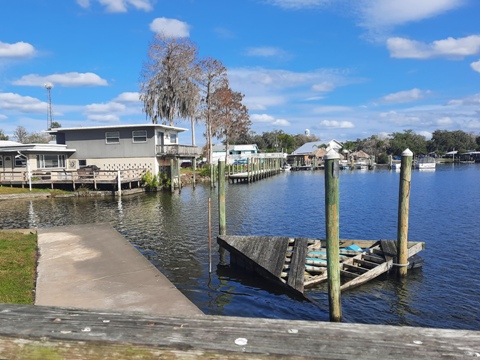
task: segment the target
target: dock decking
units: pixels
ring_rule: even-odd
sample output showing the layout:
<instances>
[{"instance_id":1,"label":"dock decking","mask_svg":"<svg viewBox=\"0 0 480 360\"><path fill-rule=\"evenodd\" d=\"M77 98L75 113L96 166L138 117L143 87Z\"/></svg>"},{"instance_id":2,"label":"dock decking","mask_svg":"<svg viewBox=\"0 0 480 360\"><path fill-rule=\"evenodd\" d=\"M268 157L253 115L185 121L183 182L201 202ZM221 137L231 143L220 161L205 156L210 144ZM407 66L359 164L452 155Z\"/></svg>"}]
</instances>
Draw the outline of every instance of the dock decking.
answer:
<instances>
[{"instance_id":1,"label":"dock decking","mask_svg":"<svg viewBox=\"0 0 480 360\"><path fill-rule=\"evenodd\" d=\"M218 244L230 252L232 263L260 275L293 293L303 294L305 287L316 285L327 280L326 241L320 239L256 236L239 236L219 235L217 239ZM341 240L340 259L340 271L342 280L341 291L361 285L382 274L387 272L395 265L396 257L396 240ZM423 242L408 242L408 259L412 258L425 247ZM348 249L352 246L359 247L359 250Z\"/></svg>"}]
</instances>

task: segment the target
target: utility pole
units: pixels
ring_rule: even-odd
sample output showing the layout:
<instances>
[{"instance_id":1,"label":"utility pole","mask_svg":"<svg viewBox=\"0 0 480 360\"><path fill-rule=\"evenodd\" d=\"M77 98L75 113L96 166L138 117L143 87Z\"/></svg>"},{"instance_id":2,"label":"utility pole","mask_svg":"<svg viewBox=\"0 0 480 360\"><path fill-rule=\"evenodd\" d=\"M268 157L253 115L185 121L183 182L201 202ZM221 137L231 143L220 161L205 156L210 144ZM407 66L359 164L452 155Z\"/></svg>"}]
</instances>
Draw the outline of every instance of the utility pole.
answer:
<instances>
[{"instance_id":1,"label":"utility pole","mask_svg":"<svg viewBox=\"0 0 480 360\"><path fill-rule=\"evenodd\" d=\"M47 118L47 130L51 130L53 122L52 108L51 95L51 89L53 88L53 84L49 82L48 82L44 84L44 86L47 90L48 95L48 99Z\"/></svg>"}]
</instances>

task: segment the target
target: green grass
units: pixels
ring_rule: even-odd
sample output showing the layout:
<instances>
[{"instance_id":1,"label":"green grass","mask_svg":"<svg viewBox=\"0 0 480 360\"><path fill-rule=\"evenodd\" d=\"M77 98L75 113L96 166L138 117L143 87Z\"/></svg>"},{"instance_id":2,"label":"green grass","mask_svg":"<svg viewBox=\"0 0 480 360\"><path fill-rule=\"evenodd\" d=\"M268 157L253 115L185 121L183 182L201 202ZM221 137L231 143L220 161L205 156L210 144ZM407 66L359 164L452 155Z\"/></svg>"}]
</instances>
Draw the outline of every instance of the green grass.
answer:
<instances>
[{"instance_id":1,"label":"green grass","mask_svg":"<svg viewBox=\"0 0 480 360\"><path fill-rule=\"evenodd\" d=\"M30 304L34 304L34 295L36 271L37 245L37 234L28 233L22 233L21 231L7 230L2 230L0 233L0 303Z\"/></svg>"},{"instance_id":2,"label":"green grass","mask_svg":"<svg viewBox=\"0 0 480 360\"><path fill-rule=\"evenodd\" d=\"M30 192L28 186L24 188L18 187L0 186L0 195L19 194L40 193L49 193L53 196L63 194L68 194L72 192L56 189L34 188Z\"/></svg>"}]
</instances>

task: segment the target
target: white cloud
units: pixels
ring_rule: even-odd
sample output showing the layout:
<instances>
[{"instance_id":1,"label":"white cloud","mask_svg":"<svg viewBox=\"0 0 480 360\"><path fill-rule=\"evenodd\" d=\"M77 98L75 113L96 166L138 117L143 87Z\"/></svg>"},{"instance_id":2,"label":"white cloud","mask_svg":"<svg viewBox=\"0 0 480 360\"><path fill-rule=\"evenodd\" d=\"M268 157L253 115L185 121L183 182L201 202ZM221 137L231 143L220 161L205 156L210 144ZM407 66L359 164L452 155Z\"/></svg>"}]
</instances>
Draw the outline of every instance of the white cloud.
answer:
<instances>
[{"instance_id":1,"label":"white cloud","mask_svg":"<svg viewBox=\"0 0 480 360\"><path fill-rule=\"evenodd\" d=\"M453 122L451 118L449 117L442 117L436 121L436 123L438 126L442 126L451 125Z\"/></svg>"},{"instance_id":2,"label":"white cloud","mask_svg":"<svg viewBox=\"0 0 480 360\"><path fill-rule=\"evenodd\" d=\"M325 81L323 82L318 84L314 84L312 87L312 90L318 92L330 92L334 90L335 88L335 84L331 82Z\"/></svg>"},{"instance_id":3,"label":"white cloud","mask_svg":"<svg viewBox=\"0 0 480 360\"><path fill-rule=\"evenodd\" d=\"M472 35L465 37L456 39L451 37L441 40L434 41L430 44L398 37L389 38L387 41L387 47L390 52L390 56L394 58L402 58L425 59L435 57L443 57L462 58L466 56L477 54L480 50L480 35Z\"/></svg>"},{"instance_id":4,"label":"white cloud","mask_svg":"<svg viewBox=\"0 0 480 360\"><path fill-rule=\"evenodd\" d=\"M8 118L6 115L0 114L0 120L4 120Z\"/></svg>"},{"instance_id":5,"label":"white cloud","mask_svg":"<svg viewBox=\"0 0 480 360\"><path fill-rule=\"evenodd\" d=\"M97 104L92 104L85 106L86 111L87 113L96 114L102 114L116 112L121 112L125 110L126 106L123 104L116 102L111 102L107 103Z\"/></svg>"},{"instance_id":6,"label":"white cloud","mask_svg":"<svg viewBox=\"0 0 480 360\"><path fill-rule=\"evenodd\" d=\"M122 13L127 12L130 7L132 7L138 10L142 10L147 12L153 10L153 0L97 0L100 5L104 6L107 12L114 13ZM84 8L89 8L91 4L91 0L77 0L78 5Z\"/></svg>"},{"instance_id":7,"label":"white cloud","mask_svg":"<svg viewBox=\"0 0 480 360\"><path fill-rule=\"evenodd\" d=\"M42 86L48 82L52 83L53 85L57 85L67 87L97 86L107 86L108 82L97 75L89 72L87 73L70 72L70 73L47 75L49 76L42 76L35 74L26 75L19 79L13 82L14 85L27 86Z\"/></svg>"},{"instance_id":8,"label":"white cloud","mask_svg":"<svg viewBox=\"0 0 480 360\"><path fill-rule=\"evenodd\" d=\"M275 119L273 116L265 114L252 114L251 116L250 114L250 119L255 122L265 122L270 123L274 121Z\"/></svg>"},{"instance_id":9,"label":"white cloud","mask_svg":"<svg viewBox=\"0 0 480 360\"><path fill-rule=\"evenodd\" d=\"M430 93L430 91L423 91L419 89L415 88L410 90L393 93L387 95L382 98L383 101L389 103L405 103L417 101L423 98L425 95Z\"/></svg>"},{"instance_id":10,"label":"white cloud","mask_svg":"<svg viewBox=\"0 0 480 360\"><path fill-rule=\"evenodd\" d=\"M19 42L12 44L0 42L0 58L17 58L30 57L34 56L36 52L34 47L31 44L23 42Z\"/></svg>"},{"instance_id":11,"label":"white cloud","mask_svg":"<svg viewBox=\"0 0 480 360\"><path fill-rule=\"evenodd\" d=\"M35 98L28 96L22 96L18 94L12 93L0 93L0 109L5 110L10 110L17 111L23 113L46 113L47 104Z\"/></svg>"},{"instance_id":12,"label":"white cloud","mask_svg":"<svg viewBox=\"0 0 480 360\"><path fill-rule=\"evenodd\" d=\"M118 116L110 114L105 115L101 115L95 114L97 115L90 115L86 118L88 118L88 120L96 122L117 122L120 120Z\"/></svg>"},{"instance_id":13,"label":"white cloud","mask_svg":"<svg viewBox=\"0 0 480 360\"><path fill-rule=\"evenodd\" d=\"M280 126L284 127L285 126L289 126L291 125L290 122L284 119L277 119L271 124L274 126Z\"/></svg>"},{"instance_id":14,"label":"white cloud","mask_svg":"<svg viewBox=\"0 0 480 360\"><path fill-rule=\"evenodd\" d=\"M123 102L127 103L132 102L141 102L139 98L139 93L137 92L126 92L122 93L112 100L115 102Z\"/></svg>"},{"instance_id":15,"label":"white cloud","mask_svg":"<svg viewBox=\"0 0 480 360\"><path fill-rule=\"evenodd\" d=\"M342 112L351 111L353 110L349 107L343 106L318 106L320 107L316 107L313 111L315 114L319 114L337 112Z\"/></svg>"},{"instance_id":16,"label":"white cloud","mask_svg":"<svg viewBox=\"0 0 480 360\"><path fill-rule=\"evenodd\" d=\"M246 54L247 56L258 57L283 57L287 54L283 50L278 48L272 47L251 47L253 48L248 48Z\"/></svg>"},{"instance_id":17,"label":"white cloud","mask_svg":"<svg viewBox=\"0 0 480 360\"><path fill-rule=\"evenodd\" d=\"M426 140L430 140L432 137L432 133L428 131L420 131L416 134L418 134L425 137Z\"/></svg>"},{"instance_id":18,"label":"white cloud","mask_svg":"<svg viewBox=\"0 0 480 360\"><path fill-rule=\"evenodd\" d=\"M345 121L327 120L323 120L320 124L321 126L329 128L340 128L344 129L349 128L353 128L355 127L353 123L349 121Z\"/></svg>"},{"instance_id":19,"label":"white cloud","mask_svg":"<svg viewBox=\"0 0 480 360\"><path fill-rule=\"evenodd\" d=\"M90 5L90 0L78 0L76 1L78 5L84 8L88 8Z\"/></svg>"},{"instance_id":20,"label":"white cloud","mask_svg":"<svg viewBox=\"0 0 480 360\"><path fill-rule=\"evenodd\" d=\"M476 62L472 62L470 65L473 70L480 73L480 60Z\"/></svg>"},{"instance_id":21,"label":"white cloud","mask_svg":"<svg viewBox=\"0 0 480 360\"><path fill-rule=\"evenodd\" d=\"M273 116L266 114L253 114L249 116L253 123L254 122L259 123L265 123L269 124L273 126L290 126L290 122L284 119L278 119Z\"/></svg>"},{"instance_id":22,"label":"white cloud","mask_svg":"<svg viewBox=\"0 0 480 360\"><path fill-rule=\"evenodd\" d=\"M331 0L267 0L267 2L279 7L287 9L295 9L312 8L331 3Z\"/></svg>"},{"instance_id":23,"label":"white cloud","mask_svg":"<svg viewBox=\"0 0 480 360\"><path fill-rule=\"evenodd\" d=\"M360 13L362 26L369 29L374 29L397 26L403 24L414 21L418 21L436 16L461 6L465 0L424 0L420 1L416 0L360 0L355 2L357 10Z\"/></svg>"},{"instance_id":24,"label":"white cloud","mask_svg":"<svg viewBox=\"0 0 480 360\"><path fill-rule=\"evenodd\" d=\"M170 19L162 17L161 18L157 18L150 24L150 28L153 32L164 35L167 37L178 38L189 37L189 30L190 26L186 23L175 19Z\"/></svg>"}]
</instances>

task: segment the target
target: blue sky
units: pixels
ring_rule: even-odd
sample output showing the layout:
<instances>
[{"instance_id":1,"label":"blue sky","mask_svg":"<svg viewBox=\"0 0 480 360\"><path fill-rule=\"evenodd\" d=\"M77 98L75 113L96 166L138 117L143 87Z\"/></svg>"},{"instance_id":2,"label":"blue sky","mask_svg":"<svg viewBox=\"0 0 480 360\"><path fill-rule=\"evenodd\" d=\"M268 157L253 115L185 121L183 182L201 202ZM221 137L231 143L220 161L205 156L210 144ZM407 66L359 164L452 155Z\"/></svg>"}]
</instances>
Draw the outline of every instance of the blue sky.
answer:
<instances>
[{"instance_id":1,"label":"blue sky","mask_svg":"<svg viewBox=\"0 0 480 360\"><path fill-rule=\"evenodd\" d=\"M245 95L244 102L249 109L253 130L259 134L265 131L280 130L293 135L308 131L326 142L333 138L342 141L412 129L428 138L434 130L461 130L480 135L480 1L476 0L15 0L3 5L0 14L0 129L10 136L17 126L24 126L30 133L45 130L47 126L47 91L43 84L52 83L53 120L66 127L148 123L138 98L140 71L147 58L148 45L157 31L173 36L190 38L198 47L200 57L212 57L221 61L227 67L231 88ZM205 143L202 126L196 126L197 145ZM187 132L180 139L182 143L189 143L191 135ZM178 120L175 125L190 128L189 122Z\"/></svg>"}]
</instances>

